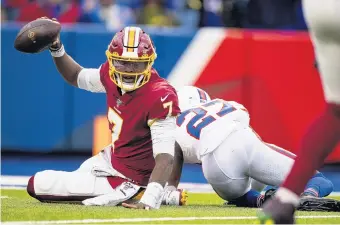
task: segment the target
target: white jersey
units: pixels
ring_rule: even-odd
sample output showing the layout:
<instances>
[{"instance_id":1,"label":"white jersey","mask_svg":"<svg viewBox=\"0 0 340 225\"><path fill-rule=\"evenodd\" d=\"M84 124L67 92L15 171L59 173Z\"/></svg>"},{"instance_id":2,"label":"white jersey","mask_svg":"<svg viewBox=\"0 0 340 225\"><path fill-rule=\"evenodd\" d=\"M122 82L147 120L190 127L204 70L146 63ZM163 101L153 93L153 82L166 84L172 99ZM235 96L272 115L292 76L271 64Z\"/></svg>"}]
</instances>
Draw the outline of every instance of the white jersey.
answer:
<instances>
[{"instance_id":1,"label":"white jersey","mask_svg":"<svg viewBox=\"0 0 340 225\"><path fill-rule=\"evenodd\" d=\"M201 163L201 158L202 156L211 152L217 148L234 130L241 126L242 127L249 126L249 115L244 106L233 101L227 101L220 99L213 99L207 103L199 105L198 107L184 111L177 119L176 140L182 149L183 152L184 162L189 163Z\"/></svg>"}]
</instances>

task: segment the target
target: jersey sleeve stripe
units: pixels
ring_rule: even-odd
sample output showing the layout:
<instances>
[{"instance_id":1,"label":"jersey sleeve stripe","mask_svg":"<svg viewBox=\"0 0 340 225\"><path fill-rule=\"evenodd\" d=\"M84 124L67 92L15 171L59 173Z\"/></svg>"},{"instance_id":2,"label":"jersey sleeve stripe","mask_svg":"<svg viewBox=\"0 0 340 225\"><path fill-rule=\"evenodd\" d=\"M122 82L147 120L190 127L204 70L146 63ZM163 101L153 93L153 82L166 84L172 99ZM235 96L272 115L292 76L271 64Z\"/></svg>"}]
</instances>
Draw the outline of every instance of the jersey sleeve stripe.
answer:
<instances>
[{"instance_id":1,"label":"jersey sleeve stripe","mask_svg":"<svg viewBox=\"0 0 340 225\"><path fill-rule=\"evenodd\" d=\"M204 93L205 92L200 89L198 87L197 90L199 94L201 100L207 100L206 94Z\"/></svg>"},{"instance_id":2,"label":"jersey sleeve stripe","mask_svg":"<svg viewBox=\"0 0 340 225\"><path fill-rule=\"evenodd\" d=\"M148 121L148 126L151 127L153 123L157 121L159 119L151 119L149 120Z\"/></svg>"},{"instance_id":3,"label":"jersey sleeve stripe","mask_svg":"<svg viewBox=\"0 0 340 225\"><path fill-rule=\"evenodd\" d=\"M279 147L272 144L265 143L270 149L279 153L282 155L283 155L289 158L294 159L296 158L296 155L290 152Z\"/></svg>"}]
</instances>

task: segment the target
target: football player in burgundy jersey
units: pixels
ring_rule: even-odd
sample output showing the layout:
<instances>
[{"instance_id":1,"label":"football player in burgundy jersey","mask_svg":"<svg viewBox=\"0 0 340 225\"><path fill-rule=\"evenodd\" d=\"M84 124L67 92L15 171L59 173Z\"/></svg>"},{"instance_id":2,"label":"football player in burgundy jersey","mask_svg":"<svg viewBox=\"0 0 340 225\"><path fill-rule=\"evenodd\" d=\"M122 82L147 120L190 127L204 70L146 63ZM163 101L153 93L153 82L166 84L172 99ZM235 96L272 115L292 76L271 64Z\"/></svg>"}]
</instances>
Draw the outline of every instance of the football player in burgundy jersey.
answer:
<instances>
[{"instance_id":1,"label":"football player in burgundy jersey","mask_svg":"<svg viewBox=\"0 0 340 225\"><path fill-rule=\"evenodd\" d=\"M83 68L68 55L59 39L51 43L50 50L55 64L59 72L66 81L74 86L88 91L106 93L107 101L107 115L112 136L112 143L98 154L84 162L78 170L72 172L56 171L50 170L39 172L30 178L27 189L30 195L41 201L81 201L86 205L117 205L123 203L124 207L147 209L159 209L163 197L165 183L168 179L172 169L175 140L176 117L179 113L178 100L175 89L164 79L159 76L153 65L157 56L155 47L149 35L138 27L126 27L115 34L106 51L107 60L98 68ZM143 189L144 192L140 200L136 203L129 204L125 202L140 194ZM175 198L179 206L183 201L183 192L178 192Z\"/></svg>"}]
</instances>

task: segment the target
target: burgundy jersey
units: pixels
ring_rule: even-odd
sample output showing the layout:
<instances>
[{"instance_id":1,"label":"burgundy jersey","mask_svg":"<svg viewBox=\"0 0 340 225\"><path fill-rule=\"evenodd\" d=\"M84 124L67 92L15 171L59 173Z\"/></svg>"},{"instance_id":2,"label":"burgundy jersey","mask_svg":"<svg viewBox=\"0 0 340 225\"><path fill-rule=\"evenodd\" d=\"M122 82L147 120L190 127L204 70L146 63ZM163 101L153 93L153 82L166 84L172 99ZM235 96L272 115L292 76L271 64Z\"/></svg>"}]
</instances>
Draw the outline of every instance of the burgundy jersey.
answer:
<instances>
[{"instance_id":1,"label":"burgundy jersey","mask_svg":"<svg viewBox=\"0 0 340 225\"><path fill-rule=\"evenodd\" d=\"M150 176L155 164L153 154L151 134L149 125L154 121L158 119L165 119L168 115L177 116L180 112L176 90L164 79L160 77L155 69L152 69L151 77L148 83L134 91L121 95L119 88L111 80L109 73L109 66L107 62L102 65L100 71L101 81L106 90L107 98L109 127L112 132L112 146L111 161L113 168L136 183L144 186L148 183Z\"/></svg>"}]
</instances>

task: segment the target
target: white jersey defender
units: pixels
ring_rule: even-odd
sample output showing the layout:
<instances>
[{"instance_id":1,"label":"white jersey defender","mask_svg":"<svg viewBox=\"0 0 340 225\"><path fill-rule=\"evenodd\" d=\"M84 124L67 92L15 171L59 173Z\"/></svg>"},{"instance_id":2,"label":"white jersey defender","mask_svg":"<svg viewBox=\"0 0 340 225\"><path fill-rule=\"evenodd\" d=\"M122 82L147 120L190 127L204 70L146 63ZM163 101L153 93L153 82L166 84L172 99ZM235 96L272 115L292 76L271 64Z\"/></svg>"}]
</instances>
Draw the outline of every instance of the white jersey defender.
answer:
<instances>
[{"instance_id":1,"label":"white jersey defender","mask_svg":"<svg viewBox=\"0 0 340 225\"><path fill-rule=\"evenodd\" d=\"M206 103L198 105L194 108L185 111L177 118L176 141L178 142L182 149L186 163L201 163L201 158L205 155L213 151L232 133L241 127L249 127L249 115L244 106L232 101L227 101L220 99L213 99Z\"/></svg>"},{"instance_id":2,"label":"white jersey defender","mask_svg":"<svg viewBox=\"0 0 340 225\"><path fill-rule=\"evenodd\" d=\"M185 163L201 163L205 177L220 197L226 200L231 200L239 197L243 195L251 189L261 191L265 185L279 186L289 172L294 160L295 155L277 146L263 142L249 125L250 119L248 112L243 105L233 101L227 101L220 99L209 100L208 96L205 101L201 99L202 94L198 95L202 90L192 87L187 86L178 91L179 103L182 113L177 119L176 140L183 152L183 159ZM207 97L208 95L203 91Z\"/></svg>"}]
</instances>

